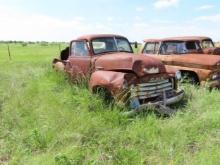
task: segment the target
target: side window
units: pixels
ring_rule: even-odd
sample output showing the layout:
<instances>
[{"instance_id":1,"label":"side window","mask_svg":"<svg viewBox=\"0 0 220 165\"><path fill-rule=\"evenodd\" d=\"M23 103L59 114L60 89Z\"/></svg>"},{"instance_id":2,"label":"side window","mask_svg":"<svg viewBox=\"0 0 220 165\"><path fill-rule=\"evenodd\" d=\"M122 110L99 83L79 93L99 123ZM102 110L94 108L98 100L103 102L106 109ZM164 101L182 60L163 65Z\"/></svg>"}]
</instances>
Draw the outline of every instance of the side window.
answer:
<instances>
[{"instance_id":1,"label":"side window","mask_svg":"<svg viewBox=\"0 0 220 165\"><path fill-rule=\"evenodd\" d=\"M144 50L144 53L149 54L154 54L155 47L155 43L146 43Z\"/></svg>"},{"instance_id":2,"label":"side window","mask_svg":"<svg viewBox=\"0 0 220 165\"><path fill-rule=\"evenodd\" d=\"M203 40L201 46L204 48L213 48L214 46L214 42L213 44L212 40Z\"/></svg>"},{"instance_id":3,"label":"side window","mask_svg":"<svg viewBox=\"0 0 220 165\"><path fill-rule=\"evenodd\" d=\"M186 42L186 48L189 50L196 50L197 48L196 42L190 41L188 42Z\"/></svg>"},{"instance_id":4,"label":"side window","mask_svg":"<svg viewBox=\"0 0 220 165\"><path fill-rule=\"evenodd\" d=\"M89 55L87 45L88 44L84 41L74 41L73 43L72 41L71 48L71 56L87 56Z\"/></svg>"}]
</instances>

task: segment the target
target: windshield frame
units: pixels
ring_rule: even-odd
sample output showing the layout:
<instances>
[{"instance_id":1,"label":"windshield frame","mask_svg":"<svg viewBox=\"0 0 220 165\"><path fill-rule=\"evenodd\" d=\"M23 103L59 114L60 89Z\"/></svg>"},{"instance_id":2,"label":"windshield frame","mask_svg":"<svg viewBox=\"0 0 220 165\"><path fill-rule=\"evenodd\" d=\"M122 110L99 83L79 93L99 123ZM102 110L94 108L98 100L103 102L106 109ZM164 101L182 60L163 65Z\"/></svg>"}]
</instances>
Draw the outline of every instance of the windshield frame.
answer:
<instances>
[{"instance_id":1,"label":"windshield frame","mask_svg":"<svg viewBox=\"0 0 220 165\"><path fill-rule=\"evenodd\" d=\"M93 55L100 55L108 53L115 53L122 52L129 53L133 53L133 50L129 41L127 38L121 37L111 36L113 37L101 37L93 38L90 42L90 46L92 50ZM114 51L107 51L96 53L94 50L93 45L93 41L98 39L113 39L116 46L116 49L118 50ZM118 49L117 39L121 39L126 41L128 43L130 50L131 51L122 51Z\"/></svg>"}]
</instances>

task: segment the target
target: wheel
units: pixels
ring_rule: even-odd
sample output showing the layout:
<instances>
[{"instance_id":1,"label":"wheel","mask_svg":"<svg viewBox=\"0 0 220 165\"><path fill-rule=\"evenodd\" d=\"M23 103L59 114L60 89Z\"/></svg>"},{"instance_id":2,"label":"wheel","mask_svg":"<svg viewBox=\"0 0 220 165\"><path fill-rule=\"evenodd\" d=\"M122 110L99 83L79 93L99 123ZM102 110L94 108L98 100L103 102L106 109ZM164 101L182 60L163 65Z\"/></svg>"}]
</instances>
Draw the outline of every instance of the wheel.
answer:
<instances>
[{"instance_id":1,"label":"wheel","mask_svg":"<svg viewBox=\"0 0 220 165\"><path fill-rule=\"evenodd\" d=\"M182 82L185 83L189 83L195 85L199 85L199 80L197 75L193 73L183 73L183 78Z\"/></svg>"},{"instance_id":2,"label":"wheel","mask_svg":"<svg viewBox=\"0 0 220 165\"><path fill-rule=\"evenodd\" d=\"M93 93L99 95L99 96L106 104L110 104L114 99L112 95L106 88L100 87L96 87L93 91Z\"/></svg>"}]
</instances>

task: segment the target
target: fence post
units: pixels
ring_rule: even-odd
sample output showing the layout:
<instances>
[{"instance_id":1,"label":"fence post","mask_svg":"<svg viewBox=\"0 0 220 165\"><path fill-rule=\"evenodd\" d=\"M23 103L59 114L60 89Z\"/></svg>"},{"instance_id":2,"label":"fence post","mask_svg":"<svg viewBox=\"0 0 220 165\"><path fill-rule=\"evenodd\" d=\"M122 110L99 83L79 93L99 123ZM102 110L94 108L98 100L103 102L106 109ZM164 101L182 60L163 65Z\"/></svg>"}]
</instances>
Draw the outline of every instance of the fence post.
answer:
<instances>
[{"instance_id":1,"label":"fence post","mask_svg":"<svg viewBox=\"0 0 220 165\"><path fill-rule=\"evenodd\" d=\"M61 53L61 46L59 42L59 53Z\"/></svg>"},{"instance_id":2,"label":"fence post","mask_svg":"<svg viewBox=\"0 0 220 165\"><path fill-rule=\"evenodd\" d=\"M11 54L9 44L7 44L8 53L9 59L10 61L11 59Z\"/></svg>"}]
</instances>

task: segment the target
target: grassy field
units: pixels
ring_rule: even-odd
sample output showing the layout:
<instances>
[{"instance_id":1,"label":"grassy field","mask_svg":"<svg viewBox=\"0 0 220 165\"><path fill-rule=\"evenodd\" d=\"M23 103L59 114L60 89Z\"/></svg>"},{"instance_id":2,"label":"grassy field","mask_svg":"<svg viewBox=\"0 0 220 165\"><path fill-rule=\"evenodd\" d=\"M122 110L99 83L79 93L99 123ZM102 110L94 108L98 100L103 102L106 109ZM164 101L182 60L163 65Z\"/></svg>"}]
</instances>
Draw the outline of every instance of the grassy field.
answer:
<instances>
[{"instance_id":1,"label":"grassy field","mask_svg":"<svg viewBox=\"0 0 220 165\"><path fill-rule=\"evenodd\" d=\"M193 164L220 164L220 92L214 90L211 92L205 89L201 89L188 85L180 88L185 88L187 102L183 102L176 106L178 113L170 118L159 118L153 113L145 114L141 114L133 118L129 118L123 117L120 113L120 109L116 106L109 107L104 104L101 99L91 94L85 85L78 86L72 85L64 75L54 72L51 66L51 62L52 58L57 56L59 49L57 45L44 46L36 45L29 45L23 48L20 44L10 46L12 59L11 62L8 57L6 44L0 46L0 164L42 165L46 164L66 165L77 164L129 164L133 165L140 164Z\"/></svg>"}]
</instances>

